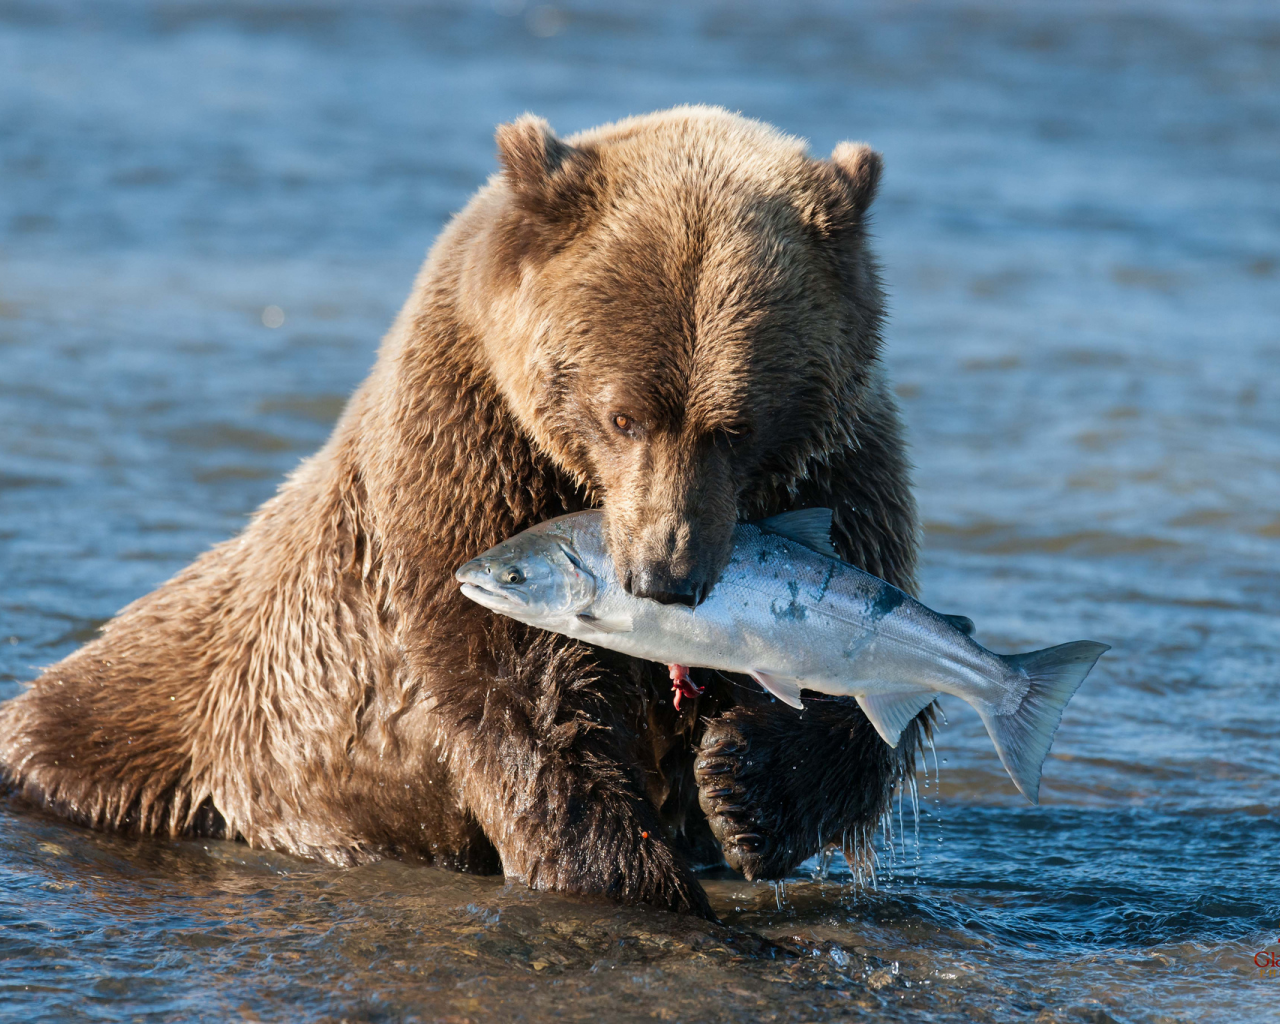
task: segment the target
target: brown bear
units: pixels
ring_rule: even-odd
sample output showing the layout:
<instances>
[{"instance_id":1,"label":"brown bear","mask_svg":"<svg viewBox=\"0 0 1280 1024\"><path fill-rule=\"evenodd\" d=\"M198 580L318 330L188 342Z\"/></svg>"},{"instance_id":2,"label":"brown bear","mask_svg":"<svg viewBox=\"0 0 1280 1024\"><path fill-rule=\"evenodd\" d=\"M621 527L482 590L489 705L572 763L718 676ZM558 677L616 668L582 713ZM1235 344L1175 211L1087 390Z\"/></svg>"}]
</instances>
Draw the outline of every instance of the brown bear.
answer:
<instances>
[{"instance_id":1,"label":"brown bear","mask_svg":"<svg viewBox=\"0 0 1280 1024\"><path fill-rule=\"evenodd\" d=\"M523 880L528 885L712 914L690 865L724 859L750 877L776 877L819 849L876 825L923 726L891 751L851 701L813 699L802 714L774 702L749 680L706 674L706 696L676 711L665 670L502 621L458 594L453 569L498 541L545 518L595 505L606 510L611 555L633 594L697 605L727 561L733 523L805 506L833 507L835 543L848 560L911 591L918 532L898 414L879 360L883 298L865 224L882 165L868 147L841 143L827 161L809 158L801 141L717 108L687 107L618 122L563 140L532 115L498 128L501 169L442 233L366 379L320 452L300 465L244 531L117 615L96 639L52 667L0 711L0 763L12 791L86 825L138 834L219 836L346 865L389 855Z\"/></svg>"}]
</instances>

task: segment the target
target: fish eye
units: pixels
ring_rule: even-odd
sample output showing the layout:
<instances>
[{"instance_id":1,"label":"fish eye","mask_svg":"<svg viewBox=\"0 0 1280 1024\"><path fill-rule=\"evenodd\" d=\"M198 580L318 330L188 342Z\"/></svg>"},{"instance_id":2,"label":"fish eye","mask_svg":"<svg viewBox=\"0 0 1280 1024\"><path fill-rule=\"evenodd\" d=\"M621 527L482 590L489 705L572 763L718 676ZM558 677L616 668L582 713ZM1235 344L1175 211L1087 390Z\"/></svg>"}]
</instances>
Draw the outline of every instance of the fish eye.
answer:
<instances>
[{"instance_id":1,"label":"fish eye","mask_svg":"<svg viewBox=\"0 0 1280 1024\"><path fill-rule=\"evenodd\" d=\"M517 566L509 566L501 572L501 580L507 584L514 585L519 584L525 581L525 575Z\"/></svg>"}]
</instances>

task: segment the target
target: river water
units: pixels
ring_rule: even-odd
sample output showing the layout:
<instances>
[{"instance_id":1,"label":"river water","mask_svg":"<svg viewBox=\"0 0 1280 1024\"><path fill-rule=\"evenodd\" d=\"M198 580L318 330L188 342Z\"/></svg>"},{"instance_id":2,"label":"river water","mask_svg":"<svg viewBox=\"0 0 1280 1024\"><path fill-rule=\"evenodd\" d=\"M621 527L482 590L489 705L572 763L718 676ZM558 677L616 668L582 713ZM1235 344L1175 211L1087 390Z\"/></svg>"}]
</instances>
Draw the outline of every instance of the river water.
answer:
<instances>
[{"instance_id":1,"label":"river water","mask_svg":"<svg viewBox=\"0 0 1280 1024\"><path fill-rule=\"evenodd\" d=\"M1280 980L1254 964L1280 937L1280 10L1270 3L729 3L415 4L289 0L128 3L0 2L0 698L91 635L106 617L236 530L297 460L317 447L372 357L433 235L493 168L493 124L534 109L564 132L683 101L721 103L810 138L820 153L846 137L872 141L887 161L875 222L892 297L888 360L909 422L925 529L924 598L973 617L987 646L1016 651L1085 636L1114 645L1066 711L1036 809L1017 798L971 709L951 701L930 768L882 846L876 883L809 863L783 889L709 876L722 927L390 862L345 872L228 843L125 842L0 803L0 1017L21 1021L735 1021L1254 1022L1280 1019Z\"/></svg>"}]
</instances>

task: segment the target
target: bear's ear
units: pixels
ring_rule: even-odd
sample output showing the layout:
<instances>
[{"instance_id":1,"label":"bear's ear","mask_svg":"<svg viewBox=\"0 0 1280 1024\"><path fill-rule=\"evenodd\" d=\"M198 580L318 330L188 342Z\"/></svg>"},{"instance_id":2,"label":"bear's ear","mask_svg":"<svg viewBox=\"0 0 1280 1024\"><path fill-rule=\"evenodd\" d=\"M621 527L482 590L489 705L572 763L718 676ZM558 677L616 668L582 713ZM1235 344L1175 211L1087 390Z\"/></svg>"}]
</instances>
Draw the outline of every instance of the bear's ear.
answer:
<instances>
[{"instance_id":1,"label":"bear's ear","mask_svg":"<svg viewBox=\"0 0 1280 1024\"><path fill-rule=\"evenodd\" d=\"M498 153L508 182L518 193L541 189L564 162L574 148L558 139L545 119L526 113L514 121L497 126L496 135Z\"/></svg>"},{"instance_id":2,"label":"bear's ear","mask_svg":"<svg viewBox=\"0 0 1280 1024\"><path fill-rule=\"evenodd\" d=\"M842 142L836 146L831 155L830 162L842 187L841 201L832 213L838 223L842 221L846 224L861 219L875 196L882 172L882 159L879 153L862 143Z\"/></svg>"},{"instance_id":3,"label":"bear's ear","mask_svg":"<svg viewBox=\"0 0 1280 1024\"><path fill-rule=\"evenodd\" d=\"M588 203L592 175L597 163L594 150L571 145L559 139L545 120L530 114L525 114L512 122L500 125L496 132L498 154L507 183L523 207L549 218L579 218Z\"/></svg>"}]
</instances>

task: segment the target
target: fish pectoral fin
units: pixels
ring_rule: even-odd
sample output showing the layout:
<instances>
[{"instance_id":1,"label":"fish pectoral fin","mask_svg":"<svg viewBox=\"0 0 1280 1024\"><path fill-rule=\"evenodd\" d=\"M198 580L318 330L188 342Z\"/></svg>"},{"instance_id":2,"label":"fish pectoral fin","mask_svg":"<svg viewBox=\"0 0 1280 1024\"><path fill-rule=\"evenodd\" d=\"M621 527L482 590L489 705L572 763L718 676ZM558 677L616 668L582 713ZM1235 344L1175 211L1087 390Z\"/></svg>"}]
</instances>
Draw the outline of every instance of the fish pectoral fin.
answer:
<instances>
[{"instance_id":1,"label":"fish pectoral fin","mask_svg":"<svg viewBox=\"0 0 1280 1024\"><path fill-rule=\"evenodd\" d=\"M785 537L820 554L837 559L841 558L831 540L833 512L828 508L811 508L786 513L755 521L753 525L766 532Z\"/></svg>"},{"instance_id":2,"label":"fish pectoral fin","mask_svg":"<svg viewBox=\"0 0 1280 1024\"><path fill-rule=\"evenodd\" d=\"M800 709L804 707L800 699L801 683L793 678L778 676L759 670L754 670L749 673L761 686L780 700L793 707Z\"/></svg>"},{"instance_id":3,"label":"fish pectoral fin","mask_svg":"<svg viewBox=\"0 0 1280 1024\"><path fill-rule=\"evenodd\" d=\"M865 694L856 697L857 702L883 740L891 747L897 746L901 733L920 711L929 705L938 695L937 691L921 690L886 694Z\"/></svg>"},{"instance_id":4,"label":"fish pectoral fin","mask_svg":"<svg viewBox=\"0 0 1280 1024\"><path fill-rule=\"evenodd\" d=\"M601 618L585 613L581 613L576 617L580 622L597 632L608 633L624 633L633 631L635 622L629 617Z\"/></svg>"}]
</instances>

